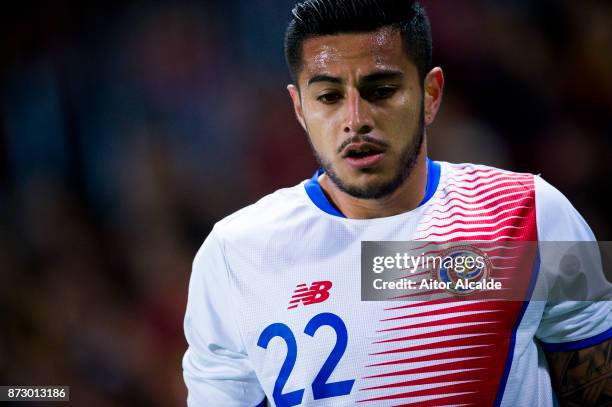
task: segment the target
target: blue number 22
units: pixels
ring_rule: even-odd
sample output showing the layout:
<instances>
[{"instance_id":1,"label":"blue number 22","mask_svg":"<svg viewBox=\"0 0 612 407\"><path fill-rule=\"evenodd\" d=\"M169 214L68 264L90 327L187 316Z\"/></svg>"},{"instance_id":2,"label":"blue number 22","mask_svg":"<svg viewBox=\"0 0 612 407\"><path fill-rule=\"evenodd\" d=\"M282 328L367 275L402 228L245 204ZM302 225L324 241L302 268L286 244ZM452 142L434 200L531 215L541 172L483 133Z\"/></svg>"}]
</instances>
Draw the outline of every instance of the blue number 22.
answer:
<instances>
[{"instance_id":1,"label":"blue number 22","mask_svg":"<svg viewBox=\"0 0 612 407\"><path fill-rule=\"evenodd\" d=\"M321 313L312 318L305 327L304 333L313 337L316 331L322 326L330 326L335 330L337 339L334 347L312 383L312 387L314 399L321 399L346 395L350 393L355 380L349 380L330 383L326 382L341 359L346 349L348 338L346 326L340 317L331 313ZM266 327L259 337L257 345L262 348L266 349L271 339L278 336L282 338L287 344L287 354L273 389L273 398L278 407L289 407L301 404L304 391L303 389L284 394L282 392L297 359L297 343L291 330L286 324L276 323Z\"/></svg>"}]
</instances>

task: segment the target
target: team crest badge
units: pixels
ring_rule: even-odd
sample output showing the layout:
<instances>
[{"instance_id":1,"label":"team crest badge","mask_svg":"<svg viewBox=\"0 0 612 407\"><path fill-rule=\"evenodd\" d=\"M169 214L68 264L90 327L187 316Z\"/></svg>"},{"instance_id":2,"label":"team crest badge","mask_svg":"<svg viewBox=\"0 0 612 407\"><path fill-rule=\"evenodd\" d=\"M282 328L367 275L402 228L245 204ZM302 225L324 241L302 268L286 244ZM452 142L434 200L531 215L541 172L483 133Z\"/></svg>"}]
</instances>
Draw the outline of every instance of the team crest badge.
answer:
<instances>
[{"instance_id":1,"label":"team crest badge","mask_svg":"<svg viewBox=\"0 0 612 407\"><path fill-rule=\"evenodd\" d=\"M466 246L458 246L448 249L441 255L442 261L439 266L435 271L438 281L446 283L447 291L455 295L466 295L478 290L482 283L486 282L490 275L492 269L490 260L487 254L479 249L472 246L464 245Z\"/></svg>"}]
</instances>

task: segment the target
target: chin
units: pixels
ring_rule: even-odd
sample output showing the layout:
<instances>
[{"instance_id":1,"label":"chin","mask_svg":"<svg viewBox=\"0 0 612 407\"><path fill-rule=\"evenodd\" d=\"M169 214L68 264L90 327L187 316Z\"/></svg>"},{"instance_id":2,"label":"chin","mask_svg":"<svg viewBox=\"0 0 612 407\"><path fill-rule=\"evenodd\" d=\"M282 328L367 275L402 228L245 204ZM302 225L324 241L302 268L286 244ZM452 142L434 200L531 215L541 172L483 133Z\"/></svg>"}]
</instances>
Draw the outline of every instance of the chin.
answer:
<instances>
[{"instance_id":1,"label":"chin","mask_svg":"<svg viewBox=\"0 0 612 407\"><path fill-rule=\"evenodd\" d=\"M339 189L348 194L356 198L365 199L380 199L394 192L399 186L393 179L383 178L379 176L371 176L375 179L370 179L366 181L358 182L335 182Z\"/></svg>"}]
</instances>

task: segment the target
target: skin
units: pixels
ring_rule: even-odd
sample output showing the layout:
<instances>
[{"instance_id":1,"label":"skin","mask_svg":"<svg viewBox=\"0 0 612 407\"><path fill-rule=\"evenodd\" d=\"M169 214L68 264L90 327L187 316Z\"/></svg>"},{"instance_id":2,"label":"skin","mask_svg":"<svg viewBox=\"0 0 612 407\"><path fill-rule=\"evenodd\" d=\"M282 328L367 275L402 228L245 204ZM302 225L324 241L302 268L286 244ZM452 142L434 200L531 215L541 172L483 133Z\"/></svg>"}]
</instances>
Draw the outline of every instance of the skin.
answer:
<instances>
[{"instance_id":1,"label":"skin","mask_svg":"<svg viewBox=\"0 0 612 407\"><path fill-rule=\"evenodd\" d=\"M390 183L402 170L402 156L414 146L416 137L434 120L441 103L444 81L442 70L437 67L431 70L421 85L416 67L404 50L399 31L386 27L373 32L330 35L306 39L303 44L303 68L298 76L298 86L289 85L288 89L298 120L306 132L315 153L325 168L331 171L342 184L357 190L374 190ZM348 218L363 219L391 216L409 211L417 207L425 193L427 172L426 159L426 141L416 153L416 160L406 179L393 191L383 196L374 198L361 198L345 191L324 172L319 179L322 189L332 203ZM365 169L358 169L349 165L342 150L349 142L371 141L384 149L384 157L380 163Z\"/></svg>"},{"instance_id":2,"label":"skin","mask_svg":"<svg viewBox=\"0 0 612 407\"><path fill-rule=\"evenodd\" d=\"M569 352L552 352L546 354L551 372L551 379L556 390L559 401L562 406L612 406L612 339L588 348Z\"/></svg>"}]
</instances>

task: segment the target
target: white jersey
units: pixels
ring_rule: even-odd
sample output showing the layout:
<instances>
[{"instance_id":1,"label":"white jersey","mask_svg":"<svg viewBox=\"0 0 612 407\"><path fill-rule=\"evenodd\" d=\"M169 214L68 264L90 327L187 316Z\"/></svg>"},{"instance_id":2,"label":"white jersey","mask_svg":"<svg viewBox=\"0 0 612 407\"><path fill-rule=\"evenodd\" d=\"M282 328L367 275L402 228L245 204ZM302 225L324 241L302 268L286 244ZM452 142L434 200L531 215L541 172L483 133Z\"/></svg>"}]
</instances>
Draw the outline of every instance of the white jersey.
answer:
<instances>
[{"instance_id":1,"label":"white jersey","mask_svg":"<svg viewBox=\"0 0 612 407\"><path fill-rule=\"evenodd\" d=\"M564 196L538 176L515 173L478 165L428 161L428 179L425 199L420 206L409 212L378 219L346 219L326 199L315 177L294 187L278 191L218 222L194 258L184 330L189 344L183 363L189 406L295 406L439 406L462 405L552 406L555 401L543 350L562 351L587 347L612 337L611 301L567 302L554 305L541 301L431 301L393 302L361 301L360 278L361 241L413 241L417 240L594 241L590 228ZM539 255L533 271L558 267L554 259Z\"/></svg>"}]
</instances>

